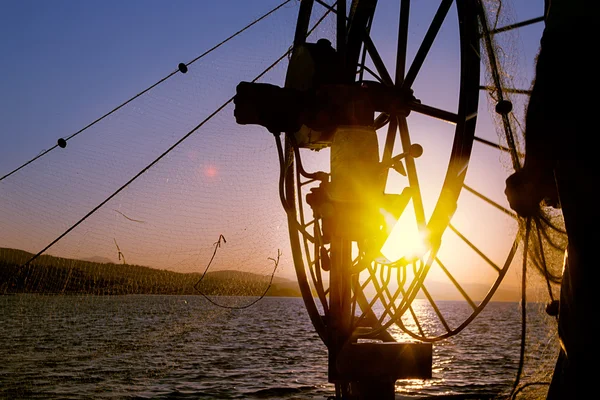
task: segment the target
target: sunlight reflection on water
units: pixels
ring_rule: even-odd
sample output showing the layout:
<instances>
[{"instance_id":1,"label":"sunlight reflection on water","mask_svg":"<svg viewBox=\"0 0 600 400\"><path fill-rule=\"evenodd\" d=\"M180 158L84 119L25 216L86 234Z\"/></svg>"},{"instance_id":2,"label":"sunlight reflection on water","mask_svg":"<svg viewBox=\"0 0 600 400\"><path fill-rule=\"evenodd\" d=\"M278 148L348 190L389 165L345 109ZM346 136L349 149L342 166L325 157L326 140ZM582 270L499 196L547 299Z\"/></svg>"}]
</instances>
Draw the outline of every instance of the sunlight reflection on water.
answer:
<instances>
[{"instance_id":1,"label":"sunlight reflection on water","mask_svg":"<svg viewBox=\"0 0 600 400\"><path fill-rule=\"evenodd\" d=\"M132 398L279 399L323 399L333 394L333 386L327 382L327 351L312 327L300 298L266 298L254 307L235 311L216 308L198 296L19 296L0 296L0 389L0 397L19 398ZM446 394L494 393L510 390L516 373L519 356L520 323L518 303L491 303L484 312L458 336L433 344L433 379L397 381L397 393L405 397ZM544 320L541 316L537 324L529 329L540 332L532 358L552 360L555 350L547 341ZM440 306L460 314L468 305L458 302L442 302ZM396 327L392 333L402 341L404 337ZM415 302L415 310L429 314Z\"/></svg>"}]
</instances>

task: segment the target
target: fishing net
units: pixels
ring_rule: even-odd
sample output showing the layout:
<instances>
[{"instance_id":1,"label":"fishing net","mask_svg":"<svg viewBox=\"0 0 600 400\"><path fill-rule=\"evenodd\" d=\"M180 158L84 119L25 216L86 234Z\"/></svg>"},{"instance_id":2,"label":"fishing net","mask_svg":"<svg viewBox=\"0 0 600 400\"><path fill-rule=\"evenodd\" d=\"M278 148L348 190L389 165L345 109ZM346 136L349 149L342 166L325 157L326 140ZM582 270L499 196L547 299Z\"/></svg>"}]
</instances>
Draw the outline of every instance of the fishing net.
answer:
<instances>
[{"instance_id":1,"label":"fishing net","mask_svg":"<svg viewBox=\"0 0 600 400\"><path fill-rule=\"evenodd\" d=\"M63 132L56 132L66 146L55 145L33 163L2 179L2 273L3 290L10 292L116 294L142 293L165 294L219 294L256 296L266 290L276 268L291 274L285 215L278 203L278 162L274 139L262 129L238 126L233 118L232 97L240 80L278 83L283 79L297 12L297 4L290 2L194 62L185 59L187 72L176 70L154 87L82 131L70 136ZM220 281L228 283L217 287L211 279L218 270L229 270ZM272 290L290 290L294 287L278 287L276 278ZM255 275L238 274L234 272L247 272Z\"/></svg>"},{"instance_id":2,"label":"fishing net","mask_svg":"<svg viewBox=\"0 0 600 400\"><path fill-rule=\"evenodd\" d=\"M287 216L280 202L280 167L274 137L262 127L237 125L233 116L235 88L242 81L284 84L300 1L266 2L230 37L224 36L186 60L174 60L173 70L157 77L156 83L70 132L52 132L44 136L57 138L36 156L13 165L3 161L0 184L0 288L3 317L13 325L0 329L5 346L0 354L18 366L4 371L12 396L35 397L42 382L28 371L41 359L48 369L63 362L55 349L44 351L44 343L56 341L69 356L96 360L104 366L124 353L130 364L118 368L136 370L140 379L158 379L188 366L189 360L205 357L203 362L219 365L218 355L179 344L200 334L220 343L237 335L223 327L232 320L243 326L243 318L233 310L253 309L245 317L260 318L260 307L271 296L299 296L289 241ZM530 48L523 48L521 35L540 37L540 25L496 34L482 54L486 90L481 91L478 136L483 140L475 143L465 185L478 188L489 198L508 209L502 183L524 157L523 124L528 94L502 89L531 88L534 60ZM527 269L520 269L524 259L520 253L511 262L511 269L493 299L511 301L524 275L529 298L538 312L558 293L556 285L547 283L551 276L560 276L565 237L551 226L561 226L560 212L550 209L532 226L500 212L483 220L473 214L480 209L476 195L467 191L462 196L452 224L489 257L501 265L515 238L528 233ZM77 314L99 313L101 308L106 315L104 331L123 327L117 321L140 318L144 328L129 340L106 340L104 347L91 347L71 336L66 343L49 333L39 337L38 344L42 356L36 358L29 345L19 345L21 335L35 338L46 317L67 327L77 325ZM556 354L556 325L541 312L528 313L539 320L527 322L527 346L520 380L523 398L543 397ZM446 248L463 255L455 261L457 279L485 283L471 286L474 298L483 298L496 276L481 269L461 267L475 262L461 238L452 236ZM542 3L535 15L524 15L508 1L485 0L488 28L492 30L541 15ZM327 37L335 47L336 17L327 6L311 15L309 41ZM326 353L313 331L305 330L306 340L314 342L312 361L326 380ZM165 295L141 315L136 313L135 296L115 297L109 295ZM328 152L306 151L306 164L327 172ZM507 120L494 110L499 100L509 100L514 108ZM93 384L93 374L78 374L75 360L63 373L77 375L83 383ZM454 286L442 286L437 297L442 300L455 299ZM124 393L137 385L135 376L118 382ZM60 389L67 377L48 375L45 379ZM161 343L158 360L145 359L155 344ZM435 152L432 156L446 166L448 154ZM438 195L442 181L430 183L434 199ZM373 34L385 34L385 24L371 27ZM440 92L456 93L457 87L440 87ZM448 61L449 74L457 74L453 61ZM427 26L417 26L413 33L420 36ZM428 282L445 278L432 272ZM428 147L445 147L440 138ZM428 8L425 1L415 3L413 8ZM217 387L202 387L208 393L219 392ZM262 323L284 325L286 321L272 320ZM509 151L480 144L485 141ZM232 378L216 374L211 380ZM503 341L501 334L489 340ZM230 344L224 347L243 351ZM290 371L280 378L290 379Z\"/></svg>"},{"instance_id":3,"label":"fishing net","mask_svg":"<svg viewBox=\"0 0 600 400\"><path fill-rule=\"evenodd\" d=\"M521 352L519 369L511 395L517 398L545 398L557 355L557 332L556 311L551 311L559 294L559 286L567 241L564 224L560 210L543 203L538 216L528 219L518 219L519 230L517 235L522 241L524 250L517 258L518 265L514 266L521 278ZM530 90L535 78L533 71L537 57L537 49L526 48L522 38L528 34L540 38L543 27L530 26L496 34L485 49L488 60L495 59L496 64L487 63L487 84L490 88L495 81L501 82L502 91L488 90L490 111L502 100L509 100L513 107L509 117L504 119L500 113L491 112L501 145L511 150L502 154L501 163L509 173L522 167L525 152L524 141L525 116L529 95L527 90L514 90L519 88ZM540 15L528 15L521 10L520 16L516 17L515 5L505 1L486 1L488 27L492 30L513 25L519 20L534 19ZM542 3L539 9L544 10Z\"/></svg>"}]
</instances>

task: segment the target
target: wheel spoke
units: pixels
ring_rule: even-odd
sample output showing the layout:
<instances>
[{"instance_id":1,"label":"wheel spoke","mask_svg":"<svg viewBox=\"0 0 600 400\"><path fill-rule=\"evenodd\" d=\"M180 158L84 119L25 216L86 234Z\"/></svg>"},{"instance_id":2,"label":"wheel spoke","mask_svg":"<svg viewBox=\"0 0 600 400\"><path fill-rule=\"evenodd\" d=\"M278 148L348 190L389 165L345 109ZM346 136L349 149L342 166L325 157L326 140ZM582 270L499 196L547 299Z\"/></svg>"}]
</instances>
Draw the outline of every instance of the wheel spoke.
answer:
<instances>
[{"instance_id":1,"label":"wheel spoke","mask_svg":"<svg viewBox=\"0 0 600 400\"><path fill-rule=\"evenodd\" d=\"M387 287L391 279L391 268L383 265L380 265L380 278L383 286ZM387 268L387 274L384 274L384 270L386 270Z\"/></svg>"},{"instance_id":2,"label":"wheel spoke","mask_svg":"<svg viewBox=\"0 0 600 400\"><path fill-rule=\"evenodd\" d=\"M477 306L455 278L439 259L436 256L435 260L438 265L454 285L461 294L465 300L469 303L473 310L477 310Z\"/></svg>"},{"instance_id":3,"label":"wheel spoke","mask_svg":"<svg viewBox=\"0 0 600 400\"><path fill-rule=\"evenodd\" d=\"M537 23L543 22L545 18L542 16L535 18L531 19L517 23L509 25L499 28L492 30L490 30L489 34L494 35L503 32L512 30L530 25Z\"/></svg>"},{"instance_id":4,"label":"wheel spoke","mask_svg":"<svg viewBox=\"0 0 600 400\"><path fill-rule=\"evenodd\" d=\"M415 102L407 104L411 111L412 111L438 119L455 125L459 122L459 118L458 114L430 106Z\"/></svg>"},{"instance_id":5,"label":"wheel spoke","mask_svg":"<svg viewBox=\"0 0 600 400\"><path fill-rule=\"evenodd\" d=\"M349 75L343 77L343 81L352 82L355 80L355 69L359 62L362 47L368 35L365 30L375 11L377 0L362 0L353 2L351 11L352 13L351 20L348 25L345 60L346 67L344 73Z\"/></svg>"},{"instance_id":6,"label":"wheel spoke","mask_svg":"<svg viewBox=\"0 0 600 400\"><path fill-rule=\"evenodd\" d=\"M305 223L304 222L303 229L305 229L309 227L314 224L315 224L316 219L312 219L311 221Z\"/></svg>"},{"instance_id":7,"label":"wheel spoke","mask_svg":"<svg viewBox=\"0 0 600 400\"><path fill-rule=\"evenodd\" d=\"M389 314L391 318L393 315L392 310L393 306L393 301L389 300L392 297L387 286L383 283L379 282L376 277L376 270L370 267L370 273L373 275L372 278L373 285L377 294L373 297L379 299L383 307L383 311L380 315L380 323L382 323L385 318L386 314ZM386 298L386 293L387 295L387 299Z\"/></svg>"},{"instance_id":8,"label":"wheel spoke","mask_svg":"<svg viewBox=\"0 0 600 400\"><path fill-rule=\"evenodd\" d=\"M366 63L367 49L363 44L361 58L359 66L361 67L359 71L358 82L362 82L364 78L364 71L366 70L370 73L380 82L382 82L381 78L377 74L373 73L370 69L366 67ZM366 27L364 35L365 37L370 35L371 24L373 19L371 18L368 22Z\"/></svg>"},{"instance_id":9,"label":"wheel spoke","mask_svg":"<svg viewBox=\"0 0 600 400\"><path fill-rule=\"evenodd\" d=\"M382 83L384 83L382 78L374 71L362 63L360 66L360 71L361 77L360 75L359 81L363 81L364 80L363 73L365 71L367 72L379 82Z\"/></svg>"},{"instance_id":10,"label":"wheel spoke","mask_svg":"<svg viewBox=\"0 0 600 400\"><path fill-rule=\"evenodd\" d=\"M421 290L425 295L437 316L439 320L442 324L446 330L446 332L450 332L453 330L452 329L448 324L436 303L435 302L428 290L427 290L425 286L422 286Z\"/></svg>"},{"instance_id":11,"label":"wheel spoke","mask_svg":"<svg viewBox=\"0 0 600 400\"><path fill-rule=\"evenodd\" d=\"M394 323L401 327L404 331L415 338L424 339L424 337L418 337L412 332L404 327L401 317L408 310L412 308L412 302L416 296L417 292L422 286L423 281L433 261L433 257L430 257L426 264L423 264L420 271L415 270L415 280L412 281L407 291L401 286L394 297L394 302L399 293L402 292L404 296L402 300L401 307L396 308L396 312L390 320L384 323L378 328L374 332L378 333L387 329ZM413 264L416 270L416 263ZM438 252L435 248L433 251ZM422 336L426 336L423 333Z\"/></svg>"},{"instance_id":12,"label":"wheel spoke","mask_svg":"<svg viewBox=\"0 0 600 400\"><path fill-rule=\"evenodd\" d=\"M358 326L361 321L368 326L379 328L381 325L375 313L371 308L363 291L366 285L362 286L359 281L358 276L355 276L353 280L353 303L356 302L360 307L362 314L353 322L354 326ZM388 331L383 331L377 334L382 339L387 342L392 342L395 340ZM368 283L370 278L368 278L366 283Z\"/></svg>"},{"instance_id":13,"label":"wheel spoke","mask_svg":"<svg viewBox=\"0 0 600 400\"><path fill-rule=\"evenodd\" d=\"M380 76L383 83L389 86L393 86L393 81L390 74L374 44L371 39L369 34L364 33L364 44L370 57L372 62Z\"/></svg>"},{"instance_id":14,"label":"wheel spoke","mask_svg":"<svg viewBox=\"0 0 600 400\"><path fill-rule=\"evenodd\" d=\"M369 313L373 313L373 307L377 301L377 300L382 298L383 296L376 279L373 275L372 269L369 269L369 273L371 276L371 282L372 282L376 292L373 296L371 300L367 303L365 308L361 307L362 313L356 321L356 325L359 326ZM382 299L381 302L384 307L384 310L387 310L384 299ZM381 315L378 319L378 324L381 325L382 321L381 322Z\"/></svg>"},{"instance_id":15,"label":"wheel spoke","mask_svg":"<svg viewBox=\"0 0 600 400\"><path fill-rule=\"evenodd\" d=\"M463 235L451 224L449 224L449 228L460 238L473 250L482 258L493 268L498 272L501 272L501 268L499 267L490 259L478 248L470 241Z\"/></svg>"},{"instance_id":16,"label":"wheel spoke","mask_svg":"<svg viewBox=\"0 0 600 400\"><path fill-rule=\"evenodd\" d=\"M453 2L453 0L443 0L440 5L436 13L420 47L417 52L415 57L404 80L402 87L411 88L421 68L442 25Z\"/></svg>"},{"instance_id":17,"label":"wheel spoke","mask_svg":"<svg viewBox=\"0 0 600 400\"><path fill-rule=\"evenodd\" d=\"M477 136L476 137L475 135L474 140L487 145L496 149L502 150L502 151L510 153L512 150L507 147L494 143L490 141ZM518 152L517 154L522 158L523 154Z\"/></svg>"},{"instance_id":18,"label":"wheel spoke","mask_svg":"<svg viewBox=\"0 0 600 400\"><path fill-rule=\"evenodd\" d=\"M397 48L396 67L395 82L395 86L399 88L403 86L406 63L406 57L408 38L408 32L410 9L410 0L401 0L400 10L399 25Z\"/></svg>"},{"instance_id":19,"label":"wheel spoke","mask_svg":"<svg viewBox=\"0 0 600 400\"><path fill-rule=\"evenodd\" d=\"M466 190L475 195L489 204L493 206L499 210L503 212L512 218L516 220L518 219L517 214L510 210L500 205L484 195L465 184L463 184L463 186Z\"/></svg>"},{"instance_id":20,"label":"wheel spoke","mask_svg":"<svg viewBox=\"0 0 600 400\"><path fill-rule=\"evenodd\" d=\"M410 303L408 310L416 326L420 336L425 336L425 332L417 315L417 314ZM401 316L398 311L397 307L394 306L394 313L388 311L391 320L396 322L405 332L409 330L407 329L403 323ZM400 294L404 297L406 296L406 292L401 284L392 299L391 302L393 305Z\"/></svg>"},{"instance_id":21,"label":"wheel spoke","mask_svg":"<svg viewBox=\"0 0 600 400\"><path fill-rule=\"evenodd\" d=\"M420 230L428 226L435 239L449 228L480 257L498 272L498 278L479 306L436 256L442 241L434 241L426 259L411 263L380 264L359 246L360 256L351 256L356 239L333 237L325 245L319 217L313 219L305 196L312 189L331 178L328 173L303 168L300 152L296 152L293 185L286 186L287 199L294 199L294 219L298 221L290 229L303 243L301 257L294 256L294 263L302 263L309 271L305 273L315 294L305 302L320 302L327 317L348 311L351 318L338 321L359 337L394 339L387 330L393 323L415 339L431 342L452 336L464 328L483 308L492 297L515 253L514 247L503 267L499 267L449 222L458 204L458 194L464 189L512 218L516 218L514 213L464 183L473 141L522 158L507 139L508 146L503 146L476 135L475 126L481 91L499 101L504 99L503 94L530 95L528 90L503 88L494 57L489 36L530 24L533 20L496 29L488 30L480 0L455 0L458 17L458 39L460 43L460 73L457 109L442 109L416 101L405 104L410 114L386 111L375 116L376 131L387 124L382 152L381 163L387 164L399 150L404 158L412 146L408 118L414 115L437 119L453 125L454 137L441 193L427 222L424 206L425 187L420 186L416 160L408 155L404 161L409 187L413 189L414 217ZM332 42L337 41L336 49L344 61L343 82L351 84L368 79L392 88L411 88L417 79L424 80L426 62L433 54L453 5L453 0L440 0L433 17L423 23L426 31L413 59L407 62L409 27L409 17L417 17L409 0L400 0L396 55L391 56L396 68L390 63L386 64L374 43L378 39L370 35L371 25L375 26L374 11L377 0L354 0L343 4L329 0L302 0L300 20L307 28L312 7L337 14L337 37L328 37ZM443 314L444 308L426 279L434 261L441 269L440 274L457 288L457 299L463 297L473 311L456 329L454 319ZM482 53L488 57L493 78L488 86L483 86L480 71ZM420 315L421 309L411 304L418 294L428 301L423 303L436 326L431 325ZM319 317L317 323L320 336L325 331L329 336L331 319L323 320ZM328 248L337 266L354 272L347 274L329 268ZM514 123L513 116L503 116L503 124ZM480 44L485 42L487 49L480 52ZM352 287L341 294L339 287ZM303 286L303 296L311 296ZM444 334L434 337L436 330ZM381 180L387 178L387 168ZM307 162L314 159L305 156Z\"/></svg>"},{"instance_id":22,"label":"wheel spoke","mask_svg":"<svg viewBox=\"0 0 600 400\"><path fill-rule=\"evenodd\" d=\"M409 307L409 311L414 321L418 331L421 336L425 336L425 333L416 313L412 305Z\"/></svg>"},{"instance_id":23,"label":"wheel spoke","mask_svg":"<svg viewBox=\"0 0 600 400\"><path fill-rule=\"evenodd\" d=\"M303 0L300 5L300 6L294 39L294 46L298 46L306 42L306 33L308 30L310 19L311 14L313 6L313 0Z\"/></svg>"},{"instance_id":24,"label":"wheel spoke","mask_svg":"<svg viewBox=\"0 0 600 400\"><path fill-rule=\"evenodd\" d=\"M388 313L391 321L397 321L396 323L402 324L402 316L395 305L395 303L401 293L403 298L407 296L403 286L399 284L395 294L392 297L389 293L388 295L391 299L390 302L394 311L388 309ZM413 307L411 302L408 307L408 311L409 311L418 330L421 336L425 336L425 333L417 315Z\"/></svg>"}]
</instances>

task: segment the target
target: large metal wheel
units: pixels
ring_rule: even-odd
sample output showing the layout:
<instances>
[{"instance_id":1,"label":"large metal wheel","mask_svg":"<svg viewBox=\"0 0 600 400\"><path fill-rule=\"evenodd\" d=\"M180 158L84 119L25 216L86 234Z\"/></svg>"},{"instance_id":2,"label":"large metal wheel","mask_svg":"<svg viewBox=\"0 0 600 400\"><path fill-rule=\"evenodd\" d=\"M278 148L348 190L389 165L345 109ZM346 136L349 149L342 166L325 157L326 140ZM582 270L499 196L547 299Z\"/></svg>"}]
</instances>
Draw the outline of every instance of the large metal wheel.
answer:
<instances>
[{"instance_id":1,"label":"large metal wheel","mask_svg":"<svg viewBox=\"0 0 600 400\"><path fill-rule=\"evenodd\" d=\"M516 217L506 208L464 183L475 141L510 153L514 163L519 165L514 143L505 148L475 135L481 94L490 95L498 102L497 112L506 120L511 105L503 99L502 83L497 79L497 61L490 50L492 37L481 2L477 0L442 0L431 14L423 35L416 45L409 40L413 11L408 0L400 1L396 49L393 58L389 56L390 42L374 44L370 32L378 26L378 18L389 20L388 16L377 14L376 0L354 0L347 10L344 4L330 7L320 2L302 0L300 8L294 46L306 42L311 18L317 12L334 12L338 14L337 51L344 55L344 74L352 83L374 79L398 90L412 89L417 100L407 103L411 114L381 113L374 119L381 150L380 164L394 167L400 174L386 168L387 190L398 193L408 187L411 200L398 219L398 225L410 220L427 247L415 257L392 260L363 251L360 244L341 238L323 239L323 219L313 213L306 201L307 194L330 176L327 149L317 151L300 148L291 139L286 141L286 160L282 183L282 195L288 216L290 238L296 271L306 307L317 332L328 346L339 321L334 321L340 312L352 315L348 322L352 340L364 339L390 341L413 339L424 342L434 342L458 334L483 310L498 288L515 256L519 239L515 235L501 262L495 262L472 240L451 222L461 196L469 196L514 221ZM446 67L456 90L451 97L455 100L447 106L440 106L434 97L421 96L422 82L437 80L426 76L432 69L424 68L436 44L451 29L455 30L453 37L459 50L454 68ZM479 261L473 267L490 269L492 277L486 294L474 300L443 260L444 246L453 246L445 239L449 234L467 246ZM465 303L465 313L447 318L428 286L427 277L433 273L444 276ZM426 120L446 126L442 138L422 132ZM425 185L423 169L436 169L442 175L437 186ZM342 281L350 281L351 293L334 293L332 287ZM481 65L491 66L491 85L484 82ZM430 154L434 162L421 162L415 143L422 147L424 155ZM447 146L447 156L437 157L437 148ZM508 122L505 126L507 140L513 137ZM406 62L410 51L413 57L411 63Z\"/></svg>"}]
</instances>

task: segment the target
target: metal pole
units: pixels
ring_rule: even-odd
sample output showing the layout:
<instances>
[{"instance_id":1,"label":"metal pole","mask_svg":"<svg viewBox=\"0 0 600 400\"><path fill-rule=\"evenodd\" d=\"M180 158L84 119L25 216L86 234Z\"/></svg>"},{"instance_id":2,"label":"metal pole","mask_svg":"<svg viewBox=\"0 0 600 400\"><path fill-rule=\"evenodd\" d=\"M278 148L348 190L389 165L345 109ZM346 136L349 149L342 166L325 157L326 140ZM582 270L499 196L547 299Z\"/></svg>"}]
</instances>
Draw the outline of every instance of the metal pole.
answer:
<instances>
[{"instance_id":1,"label":"metal pole","mask_svg":"<svg viewBox=\"0 0 600 400\"><path fill-rule=\"evenodd\" d=\"M344 384L337 368L337 360L343 346L348 340L351 334L351 282L350 265L352 258L352 241L336 235L331 240L330 298L329 343L329 373L330 381ZM336 216L339 218L344 216Z\"/></svg>"}]
</instances>

